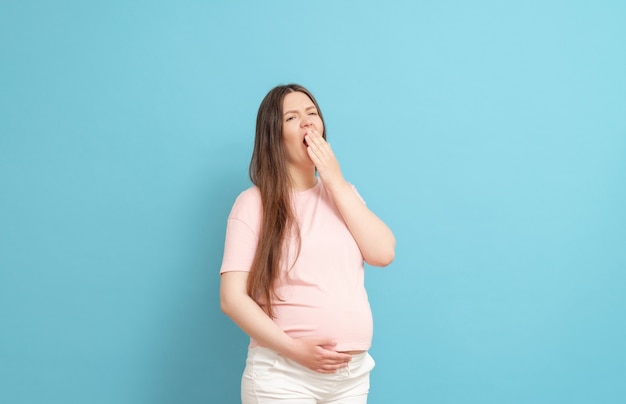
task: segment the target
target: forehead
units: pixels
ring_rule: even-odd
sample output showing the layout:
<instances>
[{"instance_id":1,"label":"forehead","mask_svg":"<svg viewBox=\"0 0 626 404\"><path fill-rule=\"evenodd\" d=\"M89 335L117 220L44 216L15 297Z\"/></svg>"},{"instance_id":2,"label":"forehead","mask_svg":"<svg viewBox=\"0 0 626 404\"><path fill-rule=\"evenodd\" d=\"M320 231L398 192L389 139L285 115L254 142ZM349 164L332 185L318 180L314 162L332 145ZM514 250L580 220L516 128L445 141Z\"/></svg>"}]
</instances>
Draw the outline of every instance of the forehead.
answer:
<instances>
[{"instance_id":1,"label":"forehead","mask_svg":"<svg viewBox=\"0 0 626 404\"><path fill-rule=\"evenodd\" d=\"M298 109L304 109L314 105L311 99L304 93L298 91L296 92L288 93L283 100L283 111Z\"/></svg>"}]
</instances>

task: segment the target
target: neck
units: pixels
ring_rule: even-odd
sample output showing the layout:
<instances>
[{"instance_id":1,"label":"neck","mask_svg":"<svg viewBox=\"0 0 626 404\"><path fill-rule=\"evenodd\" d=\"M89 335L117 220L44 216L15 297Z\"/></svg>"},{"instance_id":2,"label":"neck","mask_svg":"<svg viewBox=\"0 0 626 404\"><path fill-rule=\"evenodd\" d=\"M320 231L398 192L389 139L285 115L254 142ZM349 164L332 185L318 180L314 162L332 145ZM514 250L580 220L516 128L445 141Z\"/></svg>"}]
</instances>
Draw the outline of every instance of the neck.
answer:
<instances>
[{"instance_id":1,"label":"neck","mask_svg":"<svg viewBox=\"0 0 626 404\"><path fill-rule=\"evenodd\" d=\"M290 176L292 181L293 189L296 191L303 191L309 189L313 187L317 184L317 178L315 175L315 170L314 168L303 170L305 169L296 169L292 168L290 171Z\"/></svg>"}]
</instances>

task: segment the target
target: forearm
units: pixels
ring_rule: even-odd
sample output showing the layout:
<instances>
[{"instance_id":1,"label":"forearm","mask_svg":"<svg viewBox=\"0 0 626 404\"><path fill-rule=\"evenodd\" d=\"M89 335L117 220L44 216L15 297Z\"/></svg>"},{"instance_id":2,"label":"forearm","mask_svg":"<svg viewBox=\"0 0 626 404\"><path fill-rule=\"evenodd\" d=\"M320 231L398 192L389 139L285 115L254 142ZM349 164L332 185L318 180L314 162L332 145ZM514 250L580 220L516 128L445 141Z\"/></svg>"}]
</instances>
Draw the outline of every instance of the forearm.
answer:
<instances>
[{"instance_id":1,"label":"forearm","mask_svg":"<svg viewBox=\"0 0 626 404\"><path fill-rule=\"evenodd\" d=\"M221 300L221 305L222 311L248 335L255 340L261 345L277 352L284 356L290 357L292 348L292 338L282 331L261 308L254 300L247 295L222 293Z\"/></svg>"},{"instance_id":2,"label":"forearm","mask_svg":"<svg viewBox=\"0 0 626 404\"><path fill-rule=\"evenodd\" d=\"M337 160L330 146L316 130L309 130L305 139L308 146L307 151L330 193L346 224L360 249L364 259L369 264L375 266L385 266L393 261L395 253L395 238L388 226L366 207L352 187L344 180Z\"/></svg>"},{"instance_id":3,"label":"forearm","mask_svg":"<svg viewBox=\"0 0 626 404\"><path fill-rule=\"evenodd\" d=\"M364 258L367 263L374 266L385 266L389 264L393 261L395 253L395 238L389 227L365 205L349 183L342 179L330 185L328 189L347 226L359 247Z\"/></svg>"}]
</instances>

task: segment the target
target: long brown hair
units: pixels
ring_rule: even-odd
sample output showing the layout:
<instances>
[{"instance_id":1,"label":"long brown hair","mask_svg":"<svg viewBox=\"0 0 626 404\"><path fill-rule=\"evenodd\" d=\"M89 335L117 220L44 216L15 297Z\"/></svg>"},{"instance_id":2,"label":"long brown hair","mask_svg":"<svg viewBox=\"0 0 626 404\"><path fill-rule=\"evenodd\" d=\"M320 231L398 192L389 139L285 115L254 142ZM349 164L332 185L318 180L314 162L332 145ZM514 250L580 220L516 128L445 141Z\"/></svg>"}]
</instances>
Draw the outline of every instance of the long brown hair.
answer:
<instances>
[{"instance_id":1,"label":"long brown hair","mask_svg":"<svg viewBox=\"0 0 626 404\"><path fill-rule=\"evenodd\" d=\"M315 105L323 123L321 111L313 95L303 86L296 84L288 84L275 87L266 95L260 105L257 116L254 147L249 169L250 180L260 189L263 215L261 225L261 231L254 260L247 280L247 292L255 301L264 303L266 311L271 318L274 314L272 300L276 296L274 286L280 271L282 254L286 238L292 228L298 228L291 206L291 197L292 181L289 175L282 138L283 112L283 100L286 95L293 92L301 92L307 95ZM300 240L299 230L297 233L298 247ZM326 137L324 128L323 138Z\"/></svg>"}]
</instances>

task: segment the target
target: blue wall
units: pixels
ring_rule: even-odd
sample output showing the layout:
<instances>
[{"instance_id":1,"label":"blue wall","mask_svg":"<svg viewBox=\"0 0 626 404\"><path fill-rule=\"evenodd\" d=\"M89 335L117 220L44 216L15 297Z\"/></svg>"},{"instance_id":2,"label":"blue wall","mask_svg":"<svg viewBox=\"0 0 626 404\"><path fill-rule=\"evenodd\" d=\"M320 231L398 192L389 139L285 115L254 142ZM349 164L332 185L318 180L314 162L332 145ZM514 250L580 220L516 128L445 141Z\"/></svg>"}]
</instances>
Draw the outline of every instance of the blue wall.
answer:
<instances>
[{"instance_id":1,"label":"blue wall","mask_svg":"<svg viewBox=\"0 0 626 404\"><path fill-rule=\"evenodd\" d=\"M388 269L368 268L367 283L376 322L372 354L376 359L370 403L619 403L626 397L626 84L626 3L619 1L445 1L367 2L117 1L102 2L3 0L0 11L0 402L15 404L236 403L248 338L218 310L218 284L226 217L236 194L249 185L247 171L258 104L273 85L295 81L312 89L326 115L328 134L345 174L398 237L397 259Z\"/></svg>"}]
</instances>

